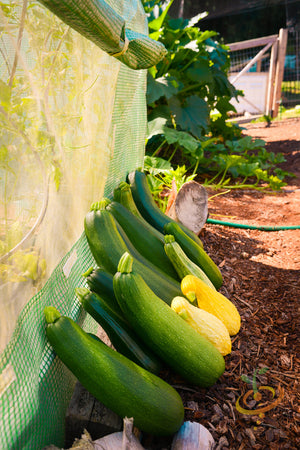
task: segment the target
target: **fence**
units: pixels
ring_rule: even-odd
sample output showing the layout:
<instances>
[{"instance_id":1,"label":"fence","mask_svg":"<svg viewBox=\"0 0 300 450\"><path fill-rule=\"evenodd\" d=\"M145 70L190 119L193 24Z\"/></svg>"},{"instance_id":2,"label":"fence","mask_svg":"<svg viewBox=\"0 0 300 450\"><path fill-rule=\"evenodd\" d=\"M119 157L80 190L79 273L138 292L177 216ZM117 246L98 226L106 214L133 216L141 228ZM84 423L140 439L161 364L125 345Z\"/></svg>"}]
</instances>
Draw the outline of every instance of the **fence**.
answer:
<instances>
[{"instance_id":1,"label":"fence","mask_svg":"<svg viewBox=\"0 0 300 450\"><path fill-rule=\"evenodd\" d=\"M300 102L300 82L299 59L299 31L295 30L289 31L285 29L281 29L278 35L275 35L229 44L230 50L231 64L229 78L236 88L244 91L244 97L240 97L239 102L234 103L238 115L242 115L246 113L257 115L267 114L273 117L277 116L280 104L286 107L293 107Z\"/></svg>"},{"instance_id":2,"label":"fence","mask_svg":"<svg viewBox=\"0 0 300 450\"><path fill-rule=\"evenodd\" d=\"M300 104L300 45L299 47L300 32L298 28L293 30L289 30L288 36L286 56L285 59L284 74L281 93L282 105L287 108L290 108Z\"/></svg>"}]
</instances>

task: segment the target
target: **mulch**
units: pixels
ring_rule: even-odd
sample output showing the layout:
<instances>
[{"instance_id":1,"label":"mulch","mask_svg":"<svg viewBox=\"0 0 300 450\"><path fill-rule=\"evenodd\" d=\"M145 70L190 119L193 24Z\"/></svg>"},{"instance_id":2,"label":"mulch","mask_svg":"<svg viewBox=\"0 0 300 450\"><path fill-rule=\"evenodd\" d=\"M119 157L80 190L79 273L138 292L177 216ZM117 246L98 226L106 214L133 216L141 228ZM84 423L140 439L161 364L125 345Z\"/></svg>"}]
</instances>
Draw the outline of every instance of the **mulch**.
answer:
<instances>
[{"instance_id":1,"label":"mulch","mask_svg":"<svg viewBox=\"0 0 300 450\"><path fill-rule=\"evenodd\" d=\"M215 450L282 449L296 450L300 448L300 405L299 372L300 350L299 342L300 276L300 230L283 230L268 232L257 229L245 229L206 223L200 234L205 249L220 268L224 281L220 291L234 303L241 315L242 323L240 332L232 338L232 353L225 356L226 370L215 385L208 389L191 386L171 371L165 370L160 376L175 387L181 396L185 407L185 420L197 422L208 428L216 443ZM230 222L257 225L300 225L300 119L271 122L270 128L263 123L245 125L244 133L265 140L268 151L282 152L287 160L281 164L283 169L294 173L294 177L287 177L287 185L279 193L251 191L209 191L209 217ZM161 438L146 435L143 445L149 450L171 449L172 437Z\"/></svg>"},{"instance_id":2,"label":"mulch","mask_svg":"<svg viewBox=\"0 0 300 450\"><path fill-rule=\"evenodd\" d=\"M300 230L284 230L272 232L236 228L206 223L200 235L206 250L221 269L225 281L220 291L234 302L240 313L242 320L241 330L232 340L232 354L225 356L226 366L225 372L215 385L207 390L189 386L173 374L167 372L164 377L178 390L184 402L187 420L199 422L210 431L215 440L217 450L272 449L284 449L295 450L300 448L300 414L299 363L300 359L299 330L300 286ZM211 217L233 222L256 225L300 225L300 119L272 123L269 128L262 124L249 124L243 133L265 140L268 151L283 152L286 160L282 165L284 169L294 173L296 177L287 179L288 185L279 193L248 191L234 191L215 197L216 192L209 191L209 213ZM255 378L261 399L254 399L251 383L245 381L244 375L251 381ZM268 410L260 415L254 411L264 407ZM237 399L246 411L241 413L237 406ZM156 448L166 448L162 443Z\"/></svg>"}]
</instances>

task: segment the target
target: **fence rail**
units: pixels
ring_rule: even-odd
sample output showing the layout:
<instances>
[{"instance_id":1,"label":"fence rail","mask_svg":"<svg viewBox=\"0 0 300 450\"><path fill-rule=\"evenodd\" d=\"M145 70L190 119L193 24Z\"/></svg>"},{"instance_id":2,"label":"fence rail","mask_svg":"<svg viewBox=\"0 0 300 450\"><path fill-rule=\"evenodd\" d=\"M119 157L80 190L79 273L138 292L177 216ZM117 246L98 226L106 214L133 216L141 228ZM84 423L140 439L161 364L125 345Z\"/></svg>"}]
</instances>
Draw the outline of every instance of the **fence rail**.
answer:
<instances>
[{"instance_id":1,"label":"fence rail","mask_svg":"<svg viewBox=\"0 0 300 450\"><path fill-rule=\"evenodd\" d=\"M258 115L266 114L277 117L280 105L288 108L300 104L299 35L299 30L293 30L281 29L278 35L273 35L229 44L231 61L230 75L229 76L231 81L236 87L244 92L244 97L234 104L237 110L237 114L245 114L246 112Z\"/></svg>"}]
</instances>

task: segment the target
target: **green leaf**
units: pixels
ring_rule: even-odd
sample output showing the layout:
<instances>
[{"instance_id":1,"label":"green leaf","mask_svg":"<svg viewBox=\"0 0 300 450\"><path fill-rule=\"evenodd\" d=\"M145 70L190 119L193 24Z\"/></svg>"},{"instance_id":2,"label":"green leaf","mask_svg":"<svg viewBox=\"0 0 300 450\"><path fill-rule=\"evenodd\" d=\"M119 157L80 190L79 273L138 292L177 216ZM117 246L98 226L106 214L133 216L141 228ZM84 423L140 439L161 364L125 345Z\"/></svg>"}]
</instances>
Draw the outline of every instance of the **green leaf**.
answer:
<instances>
[{"instance_id":1,"label":"green leaf","mask_svg":"<svg viewBox=\"0 0 300 450\"><path fill-rule=\"evenodd\" d=\"M162 158L158 157L145 156L144 159L144 167L148 172L152 174L156 174L168 171L172 169L171 163Z\"/></svg>"},{"instance_id":2,"label":"green leaf","mask_svg":"<svg viewBox=\"0 0 300 450\"><path fill-rule=\"evenodd\" d=\"M153 121L148 121L148 128L147 139L149 140L152 136L160 134L164 134L164 127L167 121L167 119L163 117L159 117L152 120Z\"/></svg>"},{"instance_id":3,"label":"green leaf","mask_svg":"<svg viewBox=\"0 0 300 450\"><path fill-rule=\"evenodd\" d=\"M200 43L206 41L210 38L215 36L219 34L215 31L207 30L200 32L198 36L198 43Z\"/></svg>"},{"instance_id":4,"label":"green leaf","mask_svg":"<svg viewBox=\"0 0 300 450\"><path fill-rule=\"evenodd\" d=\"M220 138L216 138L214 137L212 138L206 138L206 139L201 141L201 145L202 149L206 149L211 145L216 144L219 140L220 142ZM223 145L222 143L221 145Z\"/></svg>"},{"instance_id":5,"label":"green leaf","mask_svg":"<svg viewBox=\"0 0 300 450\"><path fill-rule=\"evenodd\" d=\"M157 69L156 66L152 66L154 67L150 67L148 70L148 75L147 73L148 77L150 74L152 78L155 79L157 73Z\"/></svg>"},{"instance_id":6,"label":"green leaf","mask_svg":"<svg viewBox=\"0 0 300 450\"><path fill-rule=\"evenodd\" d=\"M242 382L243 380L244 382L252 384L252 381L254 380L250 379L247 375L241 375Z\"/></svg>"},{"instance_id":7,"label":"green leaf","mask_svg":"<svg viewBox=\"0 0 300 450\"><path fill-rule=\"evenodd\" d=\"M226 73L216 67L217 66L211 66L211 71L213 79L213 91L215 96L220 97L224 96L231 97L229 98L235 97L237 92L235 88L230 82L227 77Z\"/></svg>"},{"instance_id":8,"label":"green leaf","mask_svg":"<svg viewBox=\"0 0 300 450\"><path fill-rule=\"evenodd\" d=\"M247 162L240 164L238 167L238 172L236 176L241 175L245 177L249 177L254 175L255 173L255 171L259 166L258 162L252 163L248 163Z\"/></svg>"},{"instance_id":9,"label":"green leaf","mask_svg":"<svg viewBox=\"0 0 300 450\"><path fill-rule=\"evenodd\" d=\"M147 83L147 104L152 104L153 103L162 97L168 99L177 94L178 90L178 83L175 77L165 76L161 77L154 80L152 76L148 72Z\"/></svg>"},{"instance_id":10,"label":"green leaf","mask_svg":"<svg viewBox=\"0 0 300 450\"><path fill-rule=\"evenodd\" d=\"M160 30L165 19L169 9L173 2L173 0L169 0L169 2L167 2L163 5L164 9L160 16L155 19L154 19L149 22L148 23L149 29L152 30L156 31Z\"/></svg>"},{"instance_id":11,"label":"green leaf","mask_svg":"<svg viewBox=\"0 0 300 450\"><path fill-rule=\"evenodd\" d=\"M0 104L4 107L6 107L10 105L11 95L11 88L4 82L0 79Z\"/></svg>"},{"instance_id":12,"label":"green leaf","mask_svg":"<svg viewBox=\"0 0 300 450\"><path fill-rule=\"evenodd\" d=\"M199 145L199 141L194 138L193 136L188 133L183 131L179 131L168 127L164 127L164 132L165 138L167 142L169 145L177 143L178 144L191 152L195 151L198 147Z\"/></svg>"},{"instance_id":13,"label":"green leaf","mask_svg":"<svg viewBox=\"0 0 300 450\"><path fill-rule=\"evenodd\" d=\"M168 28L171 28L174 33L178 33L188 27L189 21L190 20L179 18L173 18L168 21Z\"/></svg>"},{"instance_id":14,"label":"green leaf","mask_svg":"<svg viewBox=\"0 0 300 450\"><path fill-rule=\"evenodd\" d=\"M258 370L258 374L264 374L269 370L268 367L264 367Z\"/></svg>"},{"instance_id":15,"label":"green leaf","mask_svg":"<svg viewBox=\"0 0 300 450\"><path fill-rule=\"evenodd\" d=\"M269 187L274 190L280 190L282 187L287 185L287 183L286 183L281 180L276 176L270 175L267 180Z\"/></svg>"},{"instance_id":16,"label":"green leaf","mask_svg":"<svg viewBox=\"0 0 300 450\"><path fill-rule=\"evenodd\" d=\"M152 193L153 194L160 191L162 188L162 180L161 180L157 178L151 173L150 172L147 176L147 180L150 190Z\"/></svg>"},{"instance_id":17,"label":"green leaf","mask_svg":"<svg viewBox=\"0 0 300 450\"><path fill-rule=\"evenodd\" d=\"M204 84L211 83L212 81L212 75L210 69L209 62L207 59L200 57L186 72L186 74L189 79L198 83L202 83Z\"/></svg>"},{"instance_id":18,"label":"green leaf","mask_svg":"<svg viewBox=\"0 0 300 450\"><path fill-rule=\"evenodd\" d=\"M155 31L151 33L149 33L149 37L154 40L158 41L161 35L161 31Z\"/></svg>"},{"instance_id":19,"label":"green leaf","mask_svg":"<svg viewBox=\"0 0 300 450\"><path fill-rule=\"evenodd\" d=\"M283 170L279 168L275 168L274 171L277 177L282 180L287 176L292 177L296 177L296 175L290 172L286 171Z\"/></svg>"},{"instance_id":20,"label":"green leaf","mask_svg":"<svg viewBox=\"0 0 300 450\"><path fill-rule=\"evenodd\" d=\"M195 95L188 97L182 106L178 98L172 97L169 102L169 105L173 115L174 115L176 123L180 126L182 130L189 131L196 137L200 138L202 134L206 131L208 127L209 115L209 109L204 99L202 99Z\"/></svg>"},{"instance_id":21,"label":"green leaf","mask_svg":"<svg viewBox=\"0 0 300 450\"><path fill-rule=\"evenodd\" d=\"M222 115L226 114L231 111L236 112L236 108L230 103L230 98L225 96L219 99L216 104L215 107Z\"/></svg>"}]
</instances>

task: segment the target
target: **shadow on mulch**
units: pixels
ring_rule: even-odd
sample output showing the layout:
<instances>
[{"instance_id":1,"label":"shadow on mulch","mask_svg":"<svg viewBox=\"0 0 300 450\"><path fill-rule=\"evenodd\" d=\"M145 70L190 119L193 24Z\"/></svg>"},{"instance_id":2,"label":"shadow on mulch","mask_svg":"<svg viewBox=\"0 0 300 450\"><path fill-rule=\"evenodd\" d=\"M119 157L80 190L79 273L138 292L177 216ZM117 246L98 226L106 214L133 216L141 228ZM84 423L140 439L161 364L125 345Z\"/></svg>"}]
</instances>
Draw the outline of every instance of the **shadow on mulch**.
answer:
<instances>
[{"instance_id":1,"label":"shadow on mulch","mask_svg":"<svg viewBox=\"0 0 300 450\"><path fill-rule=\"evenodd\" d=\"M258 237L248 237L239 230L227 229L223 227L213 228L206 227L202 234L204 245L208 252L221 269L225 283L219 291L233 301L241 314L242 322L241 330L232 340L233 344L232 353L225 357L226 365L225 373L214 386L207 390L193 389L189 391L183 383L181 392L187 406L191 402L192 407L186 410L187 419L199 421L209 429L220 448L235 450L248 449L295 449L300 447L299 430L299 417L297 399L299 387L299 315L300 271L283 269L255 261L255 256L268 255L268 249ZM242 374L252 378L255 371L266 367L266 373L257 377L258 385L267 385L277 390L280 385L284 390L284 396L280 404L266 413L263 417L241 414L236 408L236 400L252 387L243 381ZM249 408L257 408L257 402L253 401Z\"/></svg>"}]
</instances>

